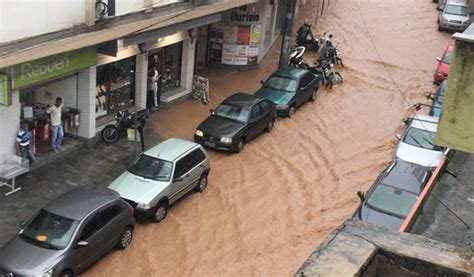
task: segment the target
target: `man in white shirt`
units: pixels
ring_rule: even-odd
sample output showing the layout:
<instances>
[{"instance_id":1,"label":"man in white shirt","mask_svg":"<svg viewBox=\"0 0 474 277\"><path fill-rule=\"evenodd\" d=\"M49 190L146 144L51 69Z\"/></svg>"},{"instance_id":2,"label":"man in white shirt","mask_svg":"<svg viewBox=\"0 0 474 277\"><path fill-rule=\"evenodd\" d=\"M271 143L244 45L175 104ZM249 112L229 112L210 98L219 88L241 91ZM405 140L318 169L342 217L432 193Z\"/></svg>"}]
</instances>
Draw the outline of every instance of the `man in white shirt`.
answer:
<instances>
[{"instance_id":1,"label":"man in white shirt","mask_svg":"<svg viewBox=\"0 0 474 277\"><path fill-rule=\"evenodd\" d=\"M55 105L49 108L46 112L48 114L50 123L51 124L50 129L51 127L51 145L55 153L59 153L60 150L65 150L61 147L61 143L64 136L64 131L61 122L61 118L62 98L57 96Z\"/></svg>"}]
</instances>

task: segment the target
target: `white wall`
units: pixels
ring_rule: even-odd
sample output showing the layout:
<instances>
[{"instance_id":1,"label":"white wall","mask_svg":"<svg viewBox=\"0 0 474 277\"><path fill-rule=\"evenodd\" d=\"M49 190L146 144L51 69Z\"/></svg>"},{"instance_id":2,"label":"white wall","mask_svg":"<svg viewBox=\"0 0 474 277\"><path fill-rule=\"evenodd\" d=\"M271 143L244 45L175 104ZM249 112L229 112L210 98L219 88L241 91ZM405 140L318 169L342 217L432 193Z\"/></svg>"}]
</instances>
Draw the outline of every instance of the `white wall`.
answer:
<instances>
[{"instance_id":1,"label":"white wall","mask_svg":"<svg viewBox=\"0 0 474 277\"><path fill-rule=\"evenodd\" d=\"M85 22L85 0L0 0L0 43L7 42L51 32L81 24Z\"/></svg>"},{"instance_id":2,"label":"white wall","mask_svg":"<svg viewBox=\"0 0 474 277\"><path fill-rule=\"evenodd\" d=\"M63 107L71 107L75 108L77 105L77 75L72 76L67 78L50 84L39 88L34 92L34 102L37 103L54 104L57 97L63 97Z\"/></svg>"},{"instance_id":3,"label":"white wall","mask_svg":"<svg viewBox=\"0 0 474 277\"><path fill-rule=\"evenodd\" d=\"M171 4L173 3L184 2L184 0L153 0L153 6L155 7ZM121 0L123 1L125 0Z\"/></svg>"},{"instance_id":4,"label":"white wall","mask_svg":"<svg viewBox=\"0 0 474 277\"><path fill-rule=\"evenodd\" d=\"M144 8L144 0L114 0L116 1L116 5L115 9L116 9L115 13L116 15L120 15L128 13L135 12L139 11Z\"/></svg>"},{"instance_id":5,"label":"white wall","mask_svg":"<svg viewBox=\"0 0 474 277\"><path fill-rule=\"evenodd\" d=\"M15 143L16 135L18 131L19 127L20 115L20 109L19 94L18 90L12 91L12 105L7 107L3 106L0 106L0 124L1 128L0 143L0 155L5 154L6 159L10 160L11 156L15 153Z\"/></svg>"}]
</instances>

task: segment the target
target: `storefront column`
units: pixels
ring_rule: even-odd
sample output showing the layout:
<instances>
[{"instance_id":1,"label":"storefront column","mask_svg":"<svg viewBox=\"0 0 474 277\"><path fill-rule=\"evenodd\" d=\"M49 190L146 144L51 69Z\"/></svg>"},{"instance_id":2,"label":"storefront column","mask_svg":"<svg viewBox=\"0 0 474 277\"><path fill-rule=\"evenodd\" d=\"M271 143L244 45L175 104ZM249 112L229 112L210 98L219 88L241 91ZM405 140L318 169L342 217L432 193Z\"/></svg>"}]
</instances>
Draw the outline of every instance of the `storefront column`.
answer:
<instances>
[{"instance_id":1,"label":"storefront column","mask_svg":"<svg viewBox=\"0 0 474 277\"><path fill-rule=\"evenodd\" d=\"M0 106L0 131L2 135L0 135L0 155L5 154L5 159L10 160L12 155L16 152L15 150L16 136L19 129L20 113L19 90L12 91L12 105L7 107L5 106Z\"/></svg>"},{"instance_id":2,"label":"storefront column","mask_svg":"<svg viewBox=\"0 0 474 277\"><path fill-rule=\"evenodd\" d=\"M191 44L189 39L184 41L183 41L182 64L181 79L181 83L184 88L186 88L189 93L191 92L192 88L194 72L195 52L195 45L196 41L195 38Z\"/></svg>"},{"instance_id":3,"label":"storefront column","mask_svg":"<svg viewBox=\"0 0 474 277\"><path fill-rule=\"evenodd\" d=\"M138 110L146 108L147 94L147 78L148 58L148 54L146 53L144 54L137 54L136 58L135 69L136 70L135 77L135 104Z\"/></svg>"},{"instance_id":4,"label":"storefront column","mask_svg":"<svg viewBox=\"0 0 474 277\"><path fill-rule=\"evenodd\" d=\"M90 139L95 136L96 126L96 112L95 108L96 100L96 66L94 66L80 71L78 75L78 91L77 102L78 108L80 112L80 122L78 130L78 136L83 138Z\"/></svg>"}]
</instances>

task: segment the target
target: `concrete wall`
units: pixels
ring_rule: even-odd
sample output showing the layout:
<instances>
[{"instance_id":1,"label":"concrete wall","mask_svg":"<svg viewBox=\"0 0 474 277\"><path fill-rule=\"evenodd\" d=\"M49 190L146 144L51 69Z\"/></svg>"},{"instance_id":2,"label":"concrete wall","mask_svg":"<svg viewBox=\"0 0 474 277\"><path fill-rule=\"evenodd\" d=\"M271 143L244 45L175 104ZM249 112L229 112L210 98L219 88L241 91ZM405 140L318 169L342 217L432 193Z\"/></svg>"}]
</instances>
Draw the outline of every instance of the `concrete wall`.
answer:
<instances>
[{"instance_id":1,"label":"concrete wall","mask_svg":"<svg viewBox=\"0 0 474 277\"><path fill-rule=\"evenodd\" d=\"M69 0L65 1L59 0L37 0L31 1L9 0L0 2L0 43L7 42L51 32L81 24L85 22L86 10L86 0Z\"/></svg>"},{"instance_id":2,"label":"concrete wall","mask_svg":"<svg viewBox=\"0 0 474 277\"><path fill-rule=\"evenodd\" d=\"M12 91L12 105L7 107L5 106L0 106L0 120L1 124L0 128L1 132L0 139L0 155L5 154L7 159L10 160L11 155L15 153L15 141L17 132L19 128L20 109L19 94L19 90Z\"/></svg>"},{"instance_id":3,"label":"concrete wall","mask_svg":"<svg viewBox=\"0 0 474 277\"><path fill-rule=\"evenodd\" d=\"M95 102L96 100L96 66L83 70L79 72L78 77L77 106L81 113L80 116L80 124L78 130L78 136L83 138L90 139L95 136L96 120Z\"/></svg>"}]
</instances>

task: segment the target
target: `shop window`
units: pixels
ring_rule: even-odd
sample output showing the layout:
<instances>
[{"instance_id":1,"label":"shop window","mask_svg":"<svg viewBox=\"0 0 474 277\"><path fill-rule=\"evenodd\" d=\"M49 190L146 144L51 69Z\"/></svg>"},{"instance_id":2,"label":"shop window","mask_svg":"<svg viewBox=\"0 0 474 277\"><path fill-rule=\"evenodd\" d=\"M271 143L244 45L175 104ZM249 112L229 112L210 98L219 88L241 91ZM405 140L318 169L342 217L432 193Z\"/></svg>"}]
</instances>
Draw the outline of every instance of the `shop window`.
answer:
<instances>
[{"instance_id":1,"label":"shop window","mask_svg":"<svg viewBox=\"0 0 474 277\"><path fill-rule=\"evenodd\" d=\"M149 67L156 66L158 70L161 77L158 84L159 84L162 93L181 86L181 74L182 52L182 42L161 48L150 52L148 60Z\"/></svg>"},{"instance_id":2,"label":"shop window","mask_svg":"<svg viewBox=\"0 0 474 277\"><path fill-rule=\"evenodd\" d=\"M135 85L135 57L131 57L129 58L112 63L97 67L97 84L96 91L97 89L96 104L96 117L98 118L109 114L113 114L118 111L134 105Z\"/></svg>"}]
</instances>

